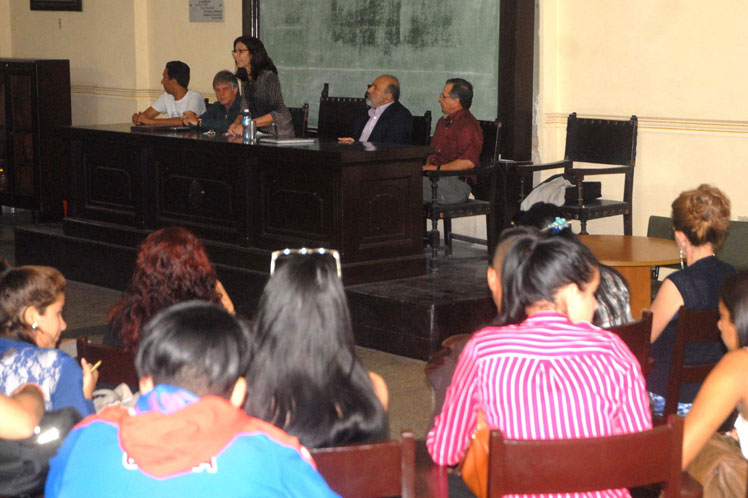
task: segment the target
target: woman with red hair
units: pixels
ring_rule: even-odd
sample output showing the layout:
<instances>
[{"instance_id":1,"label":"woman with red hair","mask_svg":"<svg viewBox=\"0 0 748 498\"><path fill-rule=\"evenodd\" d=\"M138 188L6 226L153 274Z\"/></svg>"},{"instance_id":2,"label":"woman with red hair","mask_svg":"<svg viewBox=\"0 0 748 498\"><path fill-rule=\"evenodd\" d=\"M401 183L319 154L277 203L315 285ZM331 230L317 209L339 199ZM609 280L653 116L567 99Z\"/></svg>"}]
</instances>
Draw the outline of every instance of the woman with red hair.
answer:
<instances>
[{"instance_id":1,"label":"woman with red hair","mask_svg":"<svg viewBox=\"0 0 748 498\"><path fill-rule=\"evenodd\" d=\"M108 314L109 324L104 339L105 344L124 348L134 351L139 341L141 330L151 317L162 309L179 302L197 299L222 304L229 312L234 313L233 304L216 275L201 242L189 231L180 227L170 227L158 230L149 236L140 247L132 279L122 298Z\"/></svg>"}]
</instances>

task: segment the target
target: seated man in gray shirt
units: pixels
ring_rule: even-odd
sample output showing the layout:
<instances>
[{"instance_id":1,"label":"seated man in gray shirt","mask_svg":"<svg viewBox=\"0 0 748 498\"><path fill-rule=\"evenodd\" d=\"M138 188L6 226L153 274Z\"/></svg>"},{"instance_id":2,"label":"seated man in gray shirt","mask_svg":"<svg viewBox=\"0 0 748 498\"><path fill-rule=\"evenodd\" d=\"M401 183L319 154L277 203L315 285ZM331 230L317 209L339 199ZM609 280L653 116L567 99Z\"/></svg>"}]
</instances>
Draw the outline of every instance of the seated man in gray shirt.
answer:
<instances>
[{"instance_id":1,"label":"seated man in gray shirt","mask_svg":"<svg viewBox=\"0 0 748 498\"><path fill-rule=\"evenodd\" d=\"M217 73L213 80L213 88L216 94L217 102L211 104L207 111L199 116L195 113L191 111L185 112L183 116L183 123L186 125L199 127L203 129L212 130L218 133L226 133L241 111L241 99L239 95L238 81L235 75L227 70L222 70Z\"/></svg>"}]
</instances>

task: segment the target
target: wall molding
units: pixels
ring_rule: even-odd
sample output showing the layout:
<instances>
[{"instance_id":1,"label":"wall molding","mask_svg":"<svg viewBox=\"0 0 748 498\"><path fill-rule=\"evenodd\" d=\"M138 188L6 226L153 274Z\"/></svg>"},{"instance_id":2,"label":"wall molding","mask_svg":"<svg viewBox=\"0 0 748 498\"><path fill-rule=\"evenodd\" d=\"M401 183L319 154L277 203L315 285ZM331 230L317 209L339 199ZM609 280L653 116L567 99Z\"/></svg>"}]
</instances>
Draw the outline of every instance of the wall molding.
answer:
<instances>
[{"instance_id":1,"label":"wall molding","mask_svg":"<svg viewBox=\"0 0 748 498\"><path fill-rule=\"evenodd\" d=\"M666 117L652 117L638 116L638 125L640 130L651 130L657 132L694 133L700 134L709 133L732 135L748 135L748 121L674 118ZM569 114L563 113L546 113L544 121L545 126L565 126ZM620 115L584 114L578 113L579 117L591 118L627 120L630 116Z\"/></svg>"},{"instance_id":2,"label":"wall molding","mask_svg":"<svg viewBox=\"0 0 748 498\"><path fill-rule=\"evenodd\" d=\"M128 99L151 98L157 98L163 93L163 89L156 90L154 89L144 89L146 90L123 88L80 85L71 85L71 93L74 95L82 95L98 97L111 97Z\"/></svg>"}]
</instances>

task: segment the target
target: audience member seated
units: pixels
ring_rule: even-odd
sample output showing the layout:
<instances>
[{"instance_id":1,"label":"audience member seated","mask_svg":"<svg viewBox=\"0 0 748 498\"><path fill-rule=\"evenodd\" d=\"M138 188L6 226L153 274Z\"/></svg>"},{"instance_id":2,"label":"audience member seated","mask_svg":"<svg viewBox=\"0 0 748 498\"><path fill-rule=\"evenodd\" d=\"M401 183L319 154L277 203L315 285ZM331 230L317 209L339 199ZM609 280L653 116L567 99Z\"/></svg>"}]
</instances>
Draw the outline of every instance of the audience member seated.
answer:
<instances>
[{"instance_id":1,"label":"audience member seated","mask_svg":"<svg viewBox=\"0 0 748 498\"><path fill-rule=\"evenodd\" d=\"M44 413L44 396L40 388L34 384L28 383L21 386L8 397L0 394L0 438L7 439L23 439L31 436L42 417Z\"/></svg>"},{"instance_id":2,"label":"audience member seated","mask_svg":"<svg viewBox=\"0 0 748 498\"><path fill-rule=\"evenodd\" d=\"M25 266L10 268L6 266L0 278L0 345L0 393L9 396L26 383L32 383L40 386L44 394L46 410L56 410L67 407L74 407L83 417L94 412L92 397L99 374L83 358L80 366L67 354L55 348L66 325L61 313L65 303L65 278L57 269L43 266Z\"/></svg>"},{"instance_id":3,"label":"audience member seated","mask_svg":"<svg viewBox=\"0 0 748 498\"><path fill-rule=\"evenodd\" d=\"M171 227L158 230L149 236L140 246L132 279L122 298L109 313L109 322L103 343L111 346L122 347L134 352L138 343L143 325L160 310L178 302L196 299L222 304L232 314L235 307L218 279L201 242L189 231L180 227Z\"/></svg>"},{"instance_id":4,"label":"audience member seated","mask_svg":"<svg viewBox=\"0 0 748 498\"><path fill-rule=\"evenodd\" d=\"M381 75L369 85L366 94L366 103L370 108L367 113L360 114L354 119L351 137L339 137L338 141L342 143L367 142L377 142L406 144L410 143L410 136L412 129L413 118L409 110L399 102L400 89L398 79L389 75Z\"/></svg>"},{"instance_id":5,"label":"audience member seated","mask_svg":"<svg viewBox=\"0 0 748 498\"><path fill-rule=\"evenodd\" d=\"M269 279L260 299L252 333L252 364L246 376L248 382L247 413L276 425L289 434L298 437L302 444L310 448L383 440L388 438L386 385L379 375L367 372L356 355L349 311L341 279L330 255L314 254L291 256L278 261L282 264Z\"/></svg>"},{"instance_id":6,"label":"audience member seated","mask_svg":"<svg viewBox=\"0 0 748 498\"><path fill-rule=\"evenodd\" d=\"M685 268L670 275L664 280L652 304L653 320L650 356L656 361L647 379L647 386L653 405L654 416L663 415L668 380L675 338L679 308L684 305L695 310L717 309L720 287L725 277L736 271L732 266L719 260L714 253L724 240L729 223L730 213L730 201L720 190L712 186L704 184L693 190L682 192L672 204L672 217L675 240L681 252L681 258L685 255ZM689 364L714 363L723 355L722 345L716 342L712 344L702 344L686 349L685 363ZM701 384L695 383L686 385L681 388L677 413L682 417L687 414Z\"/></svg>"},{"instance_id":7,"label":"audience member seated","mask_svg":"<svg viewBox=\"0 0 748 498\"><path fill-rule=\"evenodd\" d=\"M187 89L190 79L190 67L182 61L171 61L166 64L161 82L165 92L149 108L142 112L136 112L132 117L132 122L136 125L151 125L182 126L183 114L188 111L199 115L205 112L205 103L200 93ZM167 118L158 118L158 114L166 114Z\"/></svg>"},{"instance_id":8,"label":"audience member seated","mask_svg":"<svg viewBox=\"0 0 748 498\"><path fill-rule=\"evenodd\" d=\"M174 496L195 497L218 496L335 496L315 469L308 451L294 438L268 423L247 416L240 408L246 396L246 382L242 376L251 362L248 333L244 326L219 306L202 301L188 301L163 310L146 325L136 356L141 395L134 410L111 406L96 416L87 418L70 433L51 465L45 491L46 498L92 496L124 497L139 496Z\"/></svg>"},{"instance_id":9,"label":"audience member seated","mask_svg":"<svg viewBox=\"0 0 748 498\"><path fill-rule=\"evenodd\" d=\"M694 401L693 406L685 420L683 458L684 469L709 438L721 425L737 406L743 419L748 420L748 413L745 409L748 404L748 349L748 272L742 271L725 278L720 293L719 305L720 319L718 323L722 338L729 351L720 361L704 382ZM748 441L741 441L741 446L747 445Z\"/></svg>"},{"instance_id":10,"label":"audience member seated","mask_svg":"<svg viewBox=\"0 0 748 498\"><path fill-rule=\"evenodd\" d=\"M198 116L197 114L191 111L185 112L183 116L183 124L207 130L212 130L218 133L223 133L227 132L229 127L241 113L241 100L238 96L238 81L235 75L225 69L217 73L213 80L213 88L216 95L217 101L210 106L206 112Z\"/></svg>"},{"instance_id":11,"label":"audience member seated","mask_svg":"<svg viewBox=\"0 0 748 498\"><path fill-rule=\"evenodd\" d=\"M498 326L491 326L474 333L460 357L443 408L427 438L427 448L436 464L451 465L458 463L468 449L481 411L490 429L500 429L508 439L556 439L604 436L642 431L652 427L646 391L638 362L618 336L589 324L597 305L594 294L600 281L597 261L586 247L563 238L534 233L520 236L506 252L501 271L501 312ZM579 494L583 496L629 496L624 489L613 492Z\"/></svg>"},{"instance_id":12,"label":"audience member seated","mask_svg":"<svg viewBox=\"0 0 748 498\"><path fill-rule=\"evenodd\" d=\"M240 36L234 40L234 47L232 51L237 69L237 77L243 81L242 96L242 109L248 109L259 131L281 138L294 138L294 129L291 115L284 102L280 83L277 73L277 69L262 43L258 38L250 36ZM241 114L229 128L229 132L235 135L242 135Z\"/></svg>"},{"instance_id":13,"label":"audience member seated","mask_svg":"<svg viewBox=\"0 0 748 498\"><path fill-rule=\"evenodd\" d=\"M472 334L461 334L450 337L446 343L442 343L446 346L436 353L428 362L425 369L428 380L432 387L434 406L434 412L430 426L433 426L434 419L441 411L447 388L450 384L460 355ZM522 227L504 229L500 235L498 243L487 270L487 282L498 313L500 313L502 296L501 281L501 272L504 256L513 243L521 236L534 233L533 229Z\"/></svg>"},{"instance_id":14,"label":"audience member seated","mask_svg":"<svg viewBox=\"0 0 748 498\"><path fill-rule=\"evenodd\" d=\"M430 144L435 152L429 155L423 170L469 170L479 165L483 142L483 133L479 123L469 110L472 103L473 93L472 83L460 78L448 79L438 100L444 115L438 121ZM460 177L445 177L438 180L438 202L444 204L460 203L467 201L472 188ZM423 203L432 203L432 188L430 179L423 177Z\"/></svg>"},{"instance_id":15,"label":"audience member seated","mask_svg":"<svg viewBox=\"0 0 748 498\"><path fill-rule=\"evenodd\" d=\"M598 306L592 321L593 324L606 329L628 323L633 321L630 305L630 293L626 281L618 271L606 265L598 264L600 272L600 284L595 294ZM559 207L553 204L540 202L535 204L527 211L518 213L514 222L518 226L532 226L550 234L558 234L577 243L581 243L573 232L570 224L565 220Z\"/></svg>"}]
</instances>

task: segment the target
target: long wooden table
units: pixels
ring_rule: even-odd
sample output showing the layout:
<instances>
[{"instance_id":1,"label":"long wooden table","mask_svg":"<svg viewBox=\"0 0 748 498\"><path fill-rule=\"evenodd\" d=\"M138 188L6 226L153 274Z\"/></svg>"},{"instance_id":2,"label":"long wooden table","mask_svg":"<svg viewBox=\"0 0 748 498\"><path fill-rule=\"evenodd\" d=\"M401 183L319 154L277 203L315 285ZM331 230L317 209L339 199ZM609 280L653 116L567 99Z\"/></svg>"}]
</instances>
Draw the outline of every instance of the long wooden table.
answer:
<instances>
[{"instance_id":1,"label":"long wooden table","mask_svg":"<svg viewBox=\"0 0 748 498\"><path fill-rule=\"evenodd\" d=\"M213 262L267 274L271 251L288 247L326 247L340 250L346 284L424 275L426 270L422 235L423 231L421 163L429 147L386 144L354 144L318 143L303 145L242 144L241 139L190 132L133 132L129 124L68 127L61 132L71 144L71 186L67 218L63 223L64 235L84 240L134 246L152 230L171 225L186 226L205 242Z\"/></svg>"},{"instance_id":2,"label":"long wooden table","mask_svg":"<svg viewBox=\"0 0 748 498\"><path fill-rule=\"evenodd\" d=\"M641 317L641 311L650 307L652 298L651 293L651 267L658 266L676 264L680 261L679 252L674 240L640 236L610 235L579 235L580 239L592 252L601 263L613 267L621 273L629 284L632 315L636 318Z\"/></svg>"}]
</instances>

